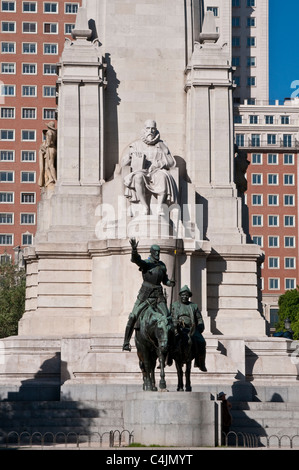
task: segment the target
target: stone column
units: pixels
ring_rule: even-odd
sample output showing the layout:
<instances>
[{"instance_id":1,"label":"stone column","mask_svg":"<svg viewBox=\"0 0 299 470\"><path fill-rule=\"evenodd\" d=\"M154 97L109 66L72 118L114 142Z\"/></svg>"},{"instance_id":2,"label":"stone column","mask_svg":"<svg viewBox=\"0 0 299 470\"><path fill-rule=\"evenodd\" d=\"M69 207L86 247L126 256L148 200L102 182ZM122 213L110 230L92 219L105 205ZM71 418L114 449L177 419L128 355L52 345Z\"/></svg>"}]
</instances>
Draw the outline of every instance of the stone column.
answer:
<instances>
[{"instance_id":1,"label":"stone column","mask_svg":"<svg viewBox=\"0 0 299 470\"><path fill-rule=\"evenodd\" d=\"M62 185L99 185L103 180L104 169L103 158L103 95L104 81L103 74L104 68L101 58L101 52L98 41L90 41L92 32L88 27L86 8L79 8L76 25L72 33L74 41L66 42L59 64L58 93L58 172L58 182Z\"/></svg>"}]
</instances>

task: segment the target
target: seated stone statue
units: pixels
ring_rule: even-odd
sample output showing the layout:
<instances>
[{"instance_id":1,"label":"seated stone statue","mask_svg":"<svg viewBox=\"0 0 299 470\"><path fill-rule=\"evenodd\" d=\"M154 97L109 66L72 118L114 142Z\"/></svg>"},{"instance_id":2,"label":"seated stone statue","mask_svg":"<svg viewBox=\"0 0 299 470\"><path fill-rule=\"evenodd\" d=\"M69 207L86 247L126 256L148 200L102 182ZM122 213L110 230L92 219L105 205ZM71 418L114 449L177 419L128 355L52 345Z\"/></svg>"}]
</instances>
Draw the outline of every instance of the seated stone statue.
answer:
<instances>
[{"instance_id":1,"label":"seated stone statue","mask_svg":"<svg viewBox=\"0 0 299 470\"><path fill-rule=\"evenodd\" d=\"M158 203L158 214L163 215L163 204L169 205L176 202L177 194L177 189L175 181L169 171L177 165L167 146L160 138L160 134L157 129L155 121L149 120L145 122L141 139L130 144L122 159L121 163L122 167L130 166L131 172L124 177L125 195L132 203L142 204L142 213L146 215L150 214L150 200L152 195L156 196Z\"/></svg>"}]
</instances>

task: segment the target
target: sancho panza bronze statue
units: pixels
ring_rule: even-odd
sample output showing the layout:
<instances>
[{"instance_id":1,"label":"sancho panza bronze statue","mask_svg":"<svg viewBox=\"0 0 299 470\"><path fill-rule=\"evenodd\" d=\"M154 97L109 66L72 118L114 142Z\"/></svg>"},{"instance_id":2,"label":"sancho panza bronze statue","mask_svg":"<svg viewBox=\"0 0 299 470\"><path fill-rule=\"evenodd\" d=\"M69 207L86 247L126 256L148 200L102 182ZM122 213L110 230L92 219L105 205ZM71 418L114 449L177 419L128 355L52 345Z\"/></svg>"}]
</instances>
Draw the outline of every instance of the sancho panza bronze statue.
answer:
<instances>
[{"instance_id":1,"label":"sancho panza bronze statue","mask_svg":"<svg viewBox=\"0 0 299 470\"><path fill-rule=\"evenodd\" d=\"M166 299L163 292L162 284L172 287L175 285L175 281L169 280L165 264L160 259L160 247L157 245L152 245L150 249L150 255L148 259L142 260L137 250L138 243L133 237L130 242L132 248L131 261L139 266L139 270L142 272L143 282L138 294L137 298L132 311L129 316L125 332L123 350L127 351L131 350L130 342L134 329L137 320L142 311L146 310L149 306L167 317L170 317L170 313L167 308Z\"/></svg>"}]
</instances>

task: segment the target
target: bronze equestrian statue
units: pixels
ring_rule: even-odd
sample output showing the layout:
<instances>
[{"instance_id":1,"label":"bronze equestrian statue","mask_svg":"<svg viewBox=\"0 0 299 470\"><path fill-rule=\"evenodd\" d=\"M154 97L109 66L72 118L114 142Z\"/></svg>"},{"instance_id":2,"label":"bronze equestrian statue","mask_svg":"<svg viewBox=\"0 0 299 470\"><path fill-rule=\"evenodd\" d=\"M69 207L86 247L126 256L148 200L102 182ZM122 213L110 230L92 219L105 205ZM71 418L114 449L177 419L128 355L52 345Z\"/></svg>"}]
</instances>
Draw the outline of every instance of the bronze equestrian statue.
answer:
<instances>
[{"instance_id":1,"label":"bronze equestrian statue","mask_svg":"<svg viewBox=\"0 0 299 470\"><path fill-rule=\"evenodd\" d=\"M183 365L186 364L185 376L186 380L185 391L191 391L191 363L194 358L194 366L205 372L207 371L205 362L206 352L206 342L202 335L204 328L204 321L197 305L188 300L193 295L188 286L184 286L179 293L180 299L172 304L171 309L172 319L174 330L170 348L170 353L175 362L178 378L178 382L177 391L183 391Z\"/></svg>"},{"instance_id":2,"label":"bronze equestrian statue","mask_svg":"<svg viewBox=\"0 0 299 470\"><path fill-rule=\"evenodd\" d=\"M144 390L156 390L154 379L154 370L157 358L159 358L161 379L160 384L161 390L166 388L164 369L168 348L168 337L171 326L171 316L167 306L166 300L163 290L162 284L172 287L176 284L174 281L168 279L167 270L165 265L160 259L160 247L157 245L152 245L150 249L150 257L143 261L137 251L138 243L133 237L130 242L132 248L131 261L138 265L144 279L132 311L129 316L125 332L123 347L123 351L131 351L130 341L135 327L136 330L135 339L140 365L144 378Z\"/></svg>"}]
</instances>

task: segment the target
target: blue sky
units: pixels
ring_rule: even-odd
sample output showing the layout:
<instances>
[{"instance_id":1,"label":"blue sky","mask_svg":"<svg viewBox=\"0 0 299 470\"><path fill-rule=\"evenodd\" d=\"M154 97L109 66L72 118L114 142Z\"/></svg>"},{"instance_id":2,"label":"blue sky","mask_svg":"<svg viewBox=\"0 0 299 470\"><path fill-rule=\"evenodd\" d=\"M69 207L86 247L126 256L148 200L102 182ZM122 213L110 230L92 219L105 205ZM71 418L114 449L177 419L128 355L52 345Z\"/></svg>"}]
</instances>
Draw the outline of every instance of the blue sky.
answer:
<instances>
[{"instance_id":1,"label":"blue sky","mask_svg":"<svg viewBox=\"0 0 299 470\"><path fill-rule=\"evenodd\" d=\"M289 97L293 94L299 97L299 0L269 0L269 80L270 84L269 91L269 96L270 100L278 99L283 100L284 98ZM295 80L298 83L293 83L294 88L290 87Z\"/></svg>"}]
</instances>

